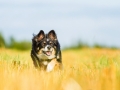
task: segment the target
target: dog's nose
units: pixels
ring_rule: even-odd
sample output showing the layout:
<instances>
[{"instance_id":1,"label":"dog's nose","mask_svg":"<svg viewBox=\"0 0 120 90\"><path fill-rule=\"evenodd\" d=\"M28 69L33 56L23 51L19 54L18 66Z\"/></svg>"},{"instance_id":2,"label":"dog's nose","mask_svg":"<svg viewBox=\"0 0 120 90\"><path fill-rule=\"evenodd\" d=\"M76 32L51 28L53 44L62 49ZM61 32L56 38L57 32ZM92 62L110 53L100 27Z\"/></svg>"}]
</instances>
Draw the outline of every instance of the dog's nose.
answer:
<instances>
[{"instance_id":1,"label":"dog's nose","mask_svg":"<svg viewBox=\"0 0 120 90\"><path fill-rule=\"evenodd\" d=\"M48 46L47 49L50 50L51 48L51 46Z\"/></svg>"}]
</instances>

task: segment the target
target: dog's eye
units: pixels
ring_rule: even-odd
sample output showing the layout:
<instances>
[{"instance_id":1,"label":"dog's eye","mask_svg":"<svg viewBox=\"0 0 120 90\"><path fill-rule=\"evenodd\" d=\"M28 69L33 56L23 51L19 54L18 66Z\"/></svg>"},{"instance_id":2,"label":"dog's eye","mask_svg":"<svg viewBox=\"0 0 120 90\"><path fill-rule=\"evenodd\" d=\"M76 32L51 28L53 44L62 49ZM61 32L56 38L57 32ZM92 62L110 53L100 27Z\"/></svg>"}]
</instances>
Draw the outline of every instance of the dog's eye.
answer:
<instances>
[{"instance_id":1,"label":"dog's eye","mask_svg":"<svg viewBox=\"0 0 120 90\"><path fill-rule=\"evenodd\" d=\"M45 46L46 44L46 42L43 42L42 45Z\"/></svg>"},{"instance_id":2,"label":"dog's eye","mask_svg":"<svg viewBox=\"0 0 120 90\"><path fill-rule=\"evenodd\" d=\"M48 44L53 45L53 43L51 42Z\"/></svg>"},{"instance_id":3,"label":"dog's eye","mask_svg":"<svg viewBox=\"0 0 120 90\"><path fill-rule=\"evenodd\" d=\"M46 42L42 43L45 45L46 45Z\"/></svg>"}]
</instances>

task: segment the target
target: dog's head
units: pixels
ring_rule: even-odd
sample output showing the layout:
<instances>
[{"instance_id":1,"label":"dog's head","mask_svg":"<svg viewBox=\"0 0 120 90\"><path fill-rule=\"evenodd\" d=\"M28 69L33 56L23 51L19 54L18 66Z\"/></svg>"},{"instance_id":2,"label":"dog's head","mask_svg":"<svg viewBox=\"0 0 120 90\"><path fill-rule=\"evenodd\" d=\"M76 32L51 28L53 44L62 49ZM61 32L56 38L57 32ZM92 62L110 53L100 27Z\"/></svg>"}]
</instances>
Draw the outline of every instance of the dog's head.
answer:
<instances>
[{"instance_id":1,"label":"dog's head","mask_svg":"<svg viewBox=\"0 0 120 90\"><path fill-rule=\"evenodd\" d=\"M35 36L34 37L32 40L33 44L33 48L35 51L38 57L38 58L43 59L51 59L56 57L57 51L59 46L57 38L57 36L54 30L52 30L47 34L45 34L43 30L39 30L41 31Z\"/></svg>"}]
</instances>

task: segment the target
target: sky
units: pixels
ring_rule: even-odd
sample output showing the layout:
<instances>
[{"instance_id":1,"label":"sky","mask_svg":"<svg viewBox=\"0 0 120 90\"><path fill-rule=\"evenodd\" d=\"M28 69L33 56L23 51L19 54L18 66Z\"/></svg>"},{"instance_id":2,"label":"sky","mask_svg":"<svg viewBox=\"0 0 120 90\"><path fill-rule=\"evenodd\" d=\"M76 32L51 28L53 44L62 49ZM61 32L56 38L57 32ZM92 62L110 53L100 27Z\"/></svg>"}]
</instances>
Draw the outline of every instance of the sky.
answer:
<instances>
[{"instance_id":1,"label":"sky","mask_svg":"<svg viewBox=\"0 0 120 90\"><path fill-rule=\"evenodd\" d=\"M120 0L43 0L8 0L0 0L0 32L2 32L6 39L7 40L9 40L9 37L12 36L16 38L16 40L27 40L31 41L33 32L35 34L37 34L40 30L44 30L47 34L50 30L54 29L56 31L58 39L62 47L68 46L75 43L80 40L89 44L90 45L92 45L96 43L109 46L113 46L120 47L120 41L119 43L120 33Z\"/></svg>"}]
</instances>

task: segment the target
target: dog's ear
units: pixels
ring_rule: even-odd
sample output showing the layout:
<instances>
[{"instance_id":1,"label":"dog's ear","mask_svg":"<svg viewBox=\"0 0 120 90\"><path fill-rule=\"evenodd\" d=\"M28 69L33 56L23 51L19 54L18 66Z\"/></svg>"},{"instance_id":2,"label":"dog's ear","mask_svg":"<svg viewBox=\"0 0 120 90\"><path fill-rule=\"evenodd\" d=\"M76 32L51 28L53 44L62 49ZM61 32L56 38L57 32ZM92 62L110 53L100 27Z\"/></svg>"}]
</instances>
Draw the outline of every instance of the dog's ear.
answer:
<instances>
[{"instance_id":1,"label":"dog's ear","mask_svg":"<svg viewBox=\"0 0 120 90\"><path fill-rule=\"evenodd\" d=\"M37 41L38 41L42 40L45 36L45 34L43 30L39 30L41 31L37 34Z\"/></svg>"},{"instance_id":2,"label":"dog's ear","mask_svg":"<svg viewBox=\"0 0 120 90\"><path fill-rule=\"evenodd\" d=\"M52 30L48 33L48 37L52 39L53 40L57 40L57 36L54 30Z\"/></svg>"}]
</instances>

